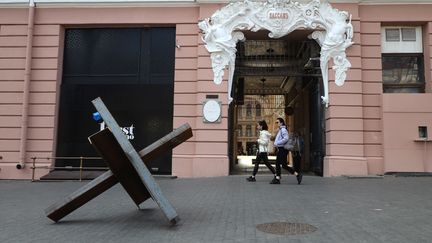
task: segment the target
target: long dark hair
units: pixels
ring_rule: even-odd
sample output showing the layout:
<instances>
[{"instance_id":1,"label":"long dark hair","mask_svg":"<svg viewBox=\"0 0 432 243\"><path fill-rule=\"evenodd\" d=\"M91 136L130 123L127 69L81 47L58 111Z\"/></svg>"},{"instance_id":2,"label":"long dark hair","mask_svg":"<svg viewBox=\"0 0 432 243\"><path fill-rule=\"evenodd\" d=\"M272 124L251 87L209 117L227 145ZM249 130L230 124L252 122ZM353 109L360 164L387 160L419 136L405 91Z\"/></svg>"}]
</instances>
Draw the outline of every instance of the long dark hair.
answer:
<instances>
[{"instance_id":1,"label":"long dark hair","mask_svg":"<svg viewBox=\"0 0 432 243\"><path fill-rule=\"evenodd\" d=\"M268 126L265 120L262 120L257 123L262 127L262 130L268 130Z\"/></svg>"},{"instance_id":2,"label":"long dark hair","mask_svg":"<svg viewBox=\"0 0 432 243\"><path fill-rule=\"evenodd\" d=\"M283 118L280 117L278 118L277 119L281 125L287 126L286 125L286 124Z\"/></svg>"}]
</instances>

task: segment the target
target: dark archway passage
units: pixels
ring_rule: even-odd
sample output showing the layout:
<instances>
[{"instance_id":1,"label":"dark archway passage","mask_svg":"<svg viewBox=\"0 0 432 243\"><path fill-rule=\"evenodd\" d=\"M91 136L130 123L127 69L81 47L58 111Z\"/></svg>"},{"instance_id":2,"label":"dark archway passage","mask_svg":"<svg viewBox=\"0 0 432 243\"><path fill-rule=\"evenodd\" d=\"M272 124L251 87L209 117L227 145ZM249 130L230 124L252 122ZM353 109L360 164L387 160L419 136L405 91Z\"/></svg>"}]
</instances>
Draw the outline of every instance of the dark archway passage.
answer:
<instances>
[{"instance_id":1,"label":"dark archway passage","mask_svg":"<svg viewBox=\"0 0 432 243\"><path fill-rule=\"evenodd\" d=\"M288 124L290 133L296 132L304 138L304 150L301 165L303 171L321 175L323 171L323 158L325 154L325 134L324 105L321 100L323 91L319 60L320 48L316 42L307 39L308 31L295 31L291 34L276 40L267 38L267 31L259 31L255 33L245 32L246 41L237 43L236 64L232 91L233 101L230 105L229 120L230 140L229 144L230 164L230 170L231 174L248 173L252 170L257 149L256 141L258 134L256 123L260 120L265 120L269 127L269 131L275 135L277 128L274 123L277 117L283 117ZM270 161L275 160L274 147L270 144L268 148ZM268 171L263 164L263 171Z\"/></svg>"}]
</instances>

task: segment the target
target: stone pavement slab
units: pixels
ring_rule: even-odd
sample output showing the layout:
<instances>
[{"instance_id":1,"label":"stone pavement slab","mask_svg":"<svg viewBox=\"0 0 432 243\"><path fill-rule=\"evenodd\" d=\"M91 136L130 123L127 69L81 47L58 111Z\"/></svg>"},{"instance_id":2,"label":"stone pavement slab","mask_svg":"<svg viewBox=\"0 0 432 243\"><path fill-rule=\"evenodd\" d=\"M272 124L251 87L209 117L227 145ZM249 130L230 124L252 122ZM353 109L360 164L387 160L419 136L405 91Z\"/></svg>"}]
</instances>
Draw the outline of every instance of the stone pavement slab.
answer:
<instances>
[{"instance_id":1,"label":"stone pavement slab","mask_svg":"<svg viewBox=\"0 0 432 243\"><path fill-rule=\"evenodd\" d=\"M265 175L257 176L257 182L247 182L244 176L237 175L214 178L174 179L158 178L157 182L178 213L181 220L177 226L170 227L164 218L163 214L154 202L146 201L137 208L127 194L117 185L64 218L60 223L54 223L43 214L46 206L88 183L67 181L59 182L0 181L0 242L189 242L432 242L432 177L395 177L351 179L343 177L329 178L305 176L302 185L297 185L294 176L283 176L281 185L270 185L271 176ZM318 229L313 233L297 235L280 235L265 233L258 230L256 225L270 222L288 222L310 224Z\"/></svg>"}]
</instances>

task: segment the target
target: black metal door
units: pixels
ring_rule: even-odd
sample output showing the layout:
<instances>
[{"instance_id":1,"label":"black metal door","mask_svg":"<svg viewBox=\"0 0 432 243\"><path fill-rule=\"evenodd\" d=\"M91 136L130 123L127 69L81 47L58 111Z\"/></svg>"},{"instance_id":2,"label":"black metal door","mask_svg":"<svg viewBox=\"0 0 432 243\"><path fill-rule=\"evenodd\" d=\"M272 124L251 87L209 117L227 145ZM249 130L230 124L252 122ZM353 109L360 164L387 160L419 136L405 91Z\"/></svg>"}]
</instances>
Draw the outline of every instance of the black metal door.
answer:
<instances>
[{"instance_id":1,"label":"black metal door","mask_svg":"<svg viewBox=\"0 0 432 243\"><path fill-rule=\"evenodd\" d=\"M323 159L325 155L325 120L324 114L325 108L321 100L322 80L317 78L311 87L310 114L310 133L310 170L321 176L323 175Z\"/></svg>"},{"instance_id":2,"label":"black metal door","mask_svg":"<svg viewBox=\"0 0 432 243\"><path fill-rule=\"evenodd\" d=\"M65 42L63 78L61 87L57 145L56 156L98 156L86 138L100 129L100 125L92 119L92 113L96 111L90 101L100 96L121 127L132 128L133 138L131 142L138 151L171 131L173 127L173 97L175 46L175 28L99 28L95 29L67 29L65 35ZM149 162L149 166L155 173L164 174L171 174L171 153L167 153L159 159ZM68 160L56 160L56 166L78 166L78 161ZM103 161L86 161L84 167L95 167L106 166Z\"/></svg>"}]
</instances>

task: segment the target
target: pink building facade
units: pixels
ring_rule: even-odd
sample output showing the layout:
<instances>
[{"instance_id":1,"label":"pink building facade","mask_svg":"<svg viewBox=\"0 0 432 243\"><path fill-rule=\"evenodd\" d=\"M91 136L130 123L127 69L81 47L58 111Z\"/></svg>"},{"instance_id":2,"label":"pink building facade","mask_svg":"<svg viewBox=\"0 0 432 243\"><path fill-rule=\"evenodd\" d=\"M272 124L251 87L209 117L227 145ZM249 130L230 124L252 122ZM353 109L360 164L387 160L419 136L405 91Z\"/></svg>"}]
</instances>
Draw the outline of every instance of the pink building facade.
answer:
<instances>
[{"instance_id":1,"label":"pink building facade","mask_svg":"<svg viewBox=\"0 0 432 243\"><path fill-rule=\"evenodd\" d=\"M29 3L17 1L0 2L0 179L30 179L32 175L32 157L38 157L36 165L44 168L35 169L35 179L47 174L54 165L52 157L61 156L56 152L59 131L60 89L64 76L65 33L68 29L85 28L140 28L169 27L175 29L174 77L172 127L176 128L186 122L193 128L194 137L172 150L171 174L180 177L201 177L226 176L230 174L229 143L229 114L227 72L221 85L214 84L213 79L212 61L203 41L198 23L226 6L226 1L164 1L148 2L144 1L94 2L36 2L36 7L29 7ZM347 48L346 55L351 64L344 86L336 86L331 66L329 73L329 104L325 111L325 155L323 159L323 176L360 175L380 175L392 172L432 172L432 22L432 1L415 2L410 0L395 4L388 1L330 1L332 8L349 12L354 29L353 45ZM203 102L209 97L216 97L221 103L221 117L219 122L203 122ZM398 72L410 72L403 77L412 81L388 82L386 78ZM402 63L415 62L409 67L395 68L395 57L407 58ZM412 42L421 43L417 49L405 51ZM401 46L392 46L397 42L401 42Z\"/></svg>"}]
</instances>

